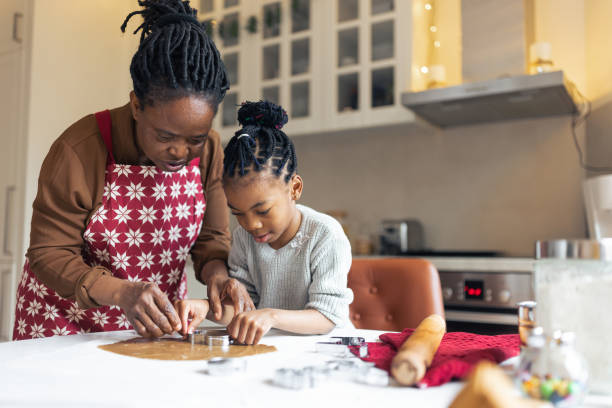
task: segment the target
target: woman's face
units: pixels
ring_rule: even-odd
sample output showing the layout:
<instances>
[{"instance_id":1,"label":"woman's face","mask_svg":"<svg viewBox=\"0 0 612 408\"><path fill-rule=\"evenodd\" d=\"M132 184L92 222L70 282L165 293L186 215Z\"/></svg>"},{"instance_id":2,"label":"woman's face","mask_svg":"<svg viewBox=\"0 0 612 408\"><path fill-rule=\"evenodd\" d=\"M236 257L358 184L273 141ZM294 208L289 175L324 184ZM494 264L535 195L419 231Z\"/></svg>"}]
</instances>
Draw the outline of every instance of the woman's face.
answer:
<instances>
[{"instance_id":1,"label":"woman's face","mask_svg":"<svg viewBox=\"0 0 612 408\"><path fill-rule=\"evenodd\" d=\"M301 196L303 182L299 175L294 175L289 182L285 183L283 176L278 177L268 174L265 170L260 173L252 172L244 177L228 179L224 180L224 189L230 209L240 225L253 236L258 243L268 243L273 249L278 249L287 244L298 231L300 223L300 216L294 202Z\"/></svg>"},{"instance_id":2,"label":"woman's face","mask_svg":"<svg viewBox=\"0 0 612 408\"><path fill-rule=\"evenodd\" d=\"M214 115L213 107L203 98L192 96L185 97L165 102L157 102L152 106L147 105L141 110L141 103L132 91L130 96L132 113L136 123L136 141L139 148L146 158L156 166L164 171L174 172L179 170L195 158L201 156L205 140L211 128Z\"/></svg>"}]
</instances>

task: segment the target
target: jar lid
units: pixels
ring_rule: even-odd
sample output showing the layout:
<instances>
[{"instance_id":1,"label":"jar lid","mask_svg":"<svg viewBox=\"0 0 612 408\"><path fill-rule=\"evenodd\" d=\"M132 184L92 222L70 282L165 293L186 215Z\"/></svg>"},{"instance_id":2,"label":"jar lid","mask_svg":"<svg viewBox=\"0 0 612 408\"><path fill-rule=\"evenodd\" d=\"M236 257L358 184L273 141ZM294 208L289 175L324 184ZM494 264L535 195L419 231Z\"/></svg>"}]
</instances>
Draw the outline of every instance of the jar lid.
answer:
<instances>
[{"instance_id":1,"label":"jar lid","mask_svg":"<svg viewBox=\"0 0 612 408\"><path fill-rule=\"evenodd\" d=\"M535 322L535 311L537 303L534 301L525 301L517 303L519 320L526 322Z\"/></svg>"},{"instance_id":2,"label":"jar lid","mask_svg":"<svg viewBox=\"0 0 612 408\"><path fill-rule=\"evenodd\" d=\"M603 260L612 260L612 238L605 238L600 240L578 239L560 239L536 241L536 259L554 258L557 259L580 259Z\"/></svg>"}]
</instances>

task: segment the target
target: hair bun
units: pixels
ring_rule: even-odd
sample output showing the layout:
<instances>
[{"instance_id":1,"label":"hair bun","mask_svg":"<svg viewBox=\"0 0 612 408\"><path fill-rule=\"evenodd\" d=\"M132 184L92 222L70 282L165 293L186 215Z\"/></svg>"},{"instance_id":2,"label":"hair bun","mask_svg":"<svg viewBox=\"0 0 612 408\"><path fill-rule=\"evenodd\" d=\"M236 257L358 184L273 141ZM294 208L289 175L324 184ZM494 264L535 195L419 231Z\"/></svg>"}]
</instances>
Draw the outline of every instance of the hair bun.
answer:
<instances>
[{"instance_id":1,"label":"hair bun","mask_svg":"<svg viewBox=\"0 0 612 408\"><path fill-rule=\"evenodd\" d=\"M286 112L282 107L271 102L265 101L252 102L247 101L242 103L238 113L238 122L244 127L251 125L255 125L277 129L281 129L288 121L288 117Z\"/></svg>"}]
</instances>

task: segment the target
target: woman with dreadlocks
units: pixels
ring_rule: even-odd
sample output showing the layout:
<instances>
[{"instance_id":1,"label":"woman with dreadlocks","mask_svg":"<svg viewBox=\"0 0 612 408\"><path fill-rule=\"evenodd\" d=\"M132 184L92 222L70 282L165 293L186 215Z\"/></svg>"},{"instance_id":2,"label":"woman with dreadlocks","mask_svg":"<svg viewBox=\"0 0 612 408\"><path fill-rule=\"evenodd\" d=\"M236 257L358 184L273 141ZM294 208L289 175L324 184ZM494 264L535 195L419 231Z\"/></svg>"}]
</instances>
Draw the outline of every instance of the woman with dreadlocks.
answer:
<instances>
[{"instance_id":1,"label":"woman with dreadlocks","mask_svg":"<svg viewBox=\"0 0 612 408\"><path fill-rule=\"evenodd\" d=\"M144 20L134 33L140 32L140 45L132 60L130 68L133 85L129 103L122 107L89 115L72 125L55 141L42 165L37 196L34 203L29 250L18 290L13 339L135 328L141 336L158 337L181 329L181 323L172 303L186 296L185 261L191 253L198 279L208 285L208 294L219 318L222 312L220 298L231 298L237 312L254 308L245 288L234 279L229 279L226 264L229 248L229 217L222 185L223 153L218 134L211 130L212 119L229 86L226 72L218 51L186 0L139 0L140 10L129 13L121 28L124 32L132 16L141 15Z\"/></svg>"},{"instance_id":2,"label":"woman with dreadlocks","mask_svg":"<svg viewBox=\"0 0 612 408\"><path fill-rule=\"evenodd\" d=\"M263 335L273 328L301 334L325 334L337 326L349 325L349 305L354 297L347 285L347 277L351 264L350 244L341 226L335 219L305 206L296 204L302 193L303 181L297 173L297 160L293 144L281 129L288 119L285 111L277 105L264 101L255 103L245 102L239 110L238 119L242 127L229 142L225 150L223 184L228 204L239 225L234 231L229 258L230 275L245 285L258 310L235 313L234 306L224 301L223 316L218 321L227 326L231 336L240 343L257 344ZM185 300L177 302L176 307L182 323L182 333L187 334L205 318L215 320L207 300Z\"/></svg>"}]
</instances>

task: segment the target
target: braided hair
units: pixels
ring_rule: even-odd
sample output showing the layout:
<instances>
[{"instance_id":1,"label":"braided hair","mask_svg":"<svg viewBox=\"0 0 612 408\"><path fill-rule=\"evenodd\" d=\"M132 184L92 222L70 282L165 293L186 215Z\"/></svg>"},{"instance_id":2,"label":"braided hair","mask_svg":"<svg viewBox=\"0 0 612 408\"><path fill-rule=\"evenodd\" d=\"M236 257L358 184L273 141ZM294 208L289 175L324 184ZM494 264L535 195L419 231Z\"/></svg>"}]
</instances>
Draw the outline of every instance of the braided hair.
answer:
<instances>
[{"instance_id":1,"label":"braided hair","mask_svg":"<svg viewBox=\"0 0 612 408\"><path fill-rule=\"evenodd\" d=\"M138 0L139 5L144 9L132 12L125 18L120 30L125 32L128 21L134 16L140 14L144 20L133 33L141 32L139 46L131 61L130 70L135 94L143 105L153 105L154 101L167 101L193 95L205 98L212 106L215 112L229 87L228 75L215 44L207 35L202 23L196 19L197 11L189 6L189 1L173 0Z\"/></svg>"},{"instance_id":2,"label":"braided hair","mask_svg":"<svg viewBox=\"0 0 612 408\"><path fill-rule=\"evenodd\" d=\"M229 178L246 176L251 169L259 173L263 168L268 169L277 177L284 173L284 180L287 184L297 170L297 159L293 143L281 129L288 120L287 112L281 107L268 101L248 102L243 102L238 112L238 121L242 126L228 143L224 151L224 176Z\"/></svg>"}]
</instances>

